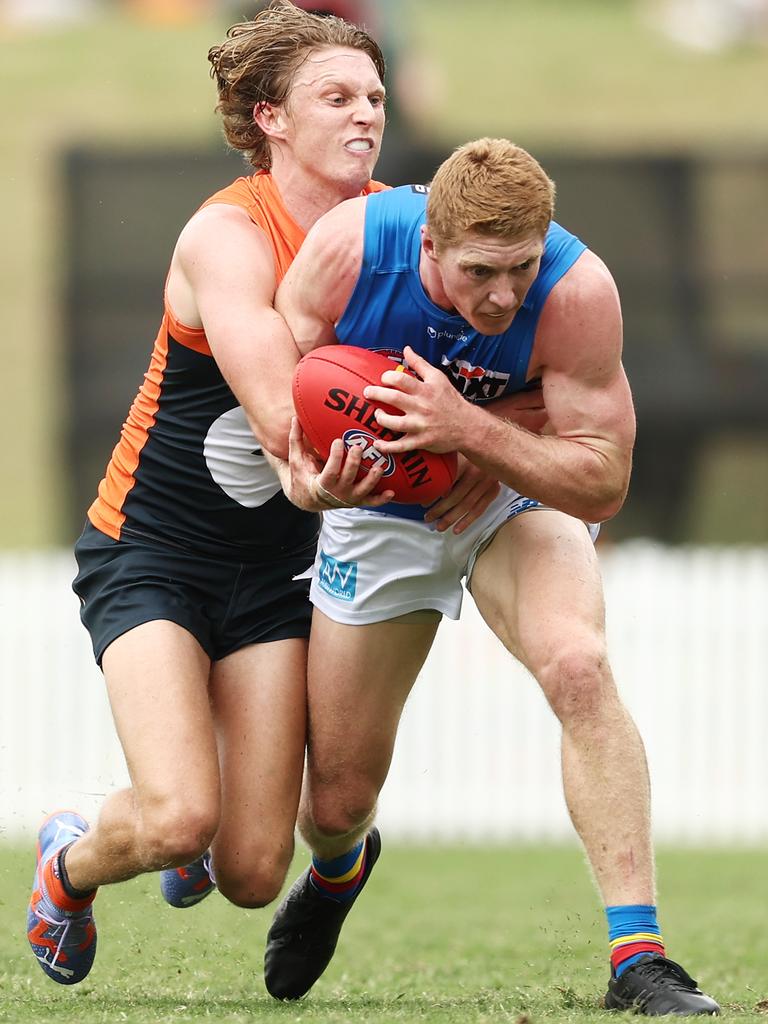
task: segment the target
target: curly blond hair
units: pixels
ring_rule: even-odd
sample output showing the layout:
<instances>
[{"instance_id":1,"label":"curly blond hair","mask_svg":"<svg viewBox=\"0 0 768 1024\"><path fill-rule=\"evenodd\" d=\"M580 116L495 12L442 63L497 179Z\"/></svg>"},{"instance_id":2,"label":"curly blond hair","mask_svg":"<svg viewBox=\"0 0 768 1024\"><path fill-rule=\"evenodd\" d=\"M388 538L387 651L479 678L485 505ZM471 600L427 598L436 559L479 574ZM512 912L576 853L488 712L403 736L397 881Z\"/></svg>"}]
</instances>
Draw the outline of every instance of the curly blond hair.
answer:
<instances>
[{"instance_id":1,"label":"curly blond hair","mask_svg":"<svg viewBox=\"0 0 768 1024\"><path fill-rule=\"evenodd\" d=\"M554 212L555 186L535 159L525 150L506 139L483 138L462 145L440 166L432 181L427 206L427 222L437 247L450 247L471 231L495 236L516 239L546 233Z\"/></svg>"},{"instance_id":2,"label":"curly blond hair","mask_svg":"<svg viewBox=\"0 0 768 1024\"><path fill-rule=\"evenodd\" d=\"M311 52L324 48L342 46L360 50L370 57L383 83L385 72L385 61L380 47L364 29L334 16L318 16L303 11L287 0L274 0L251 20L230 26L224 43L211 47L207 56L218 92L217 111L222 114L224 134L230 146L241 151L255 168L269 170L271 166L271 153L268 141L254 119L254 109L259 103L284 104L288 96L294 76Z\"/></svg>"}]
</instances>

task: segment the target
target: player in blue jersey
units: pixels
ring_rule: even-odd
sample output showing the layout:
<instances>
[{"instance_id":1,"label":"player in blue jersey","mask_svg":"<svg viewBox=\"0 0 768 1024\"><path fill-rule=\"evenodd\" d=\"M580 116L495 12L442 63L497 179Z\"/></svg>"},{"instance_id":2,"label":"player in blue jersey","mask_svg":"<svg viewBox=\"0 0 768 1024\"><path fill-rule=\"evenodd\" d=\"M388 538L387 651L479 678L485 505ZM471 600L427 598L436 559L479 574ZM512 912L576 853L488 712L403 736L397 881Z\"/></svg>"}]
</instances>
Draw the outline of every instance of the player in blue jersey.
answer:
<instances>
[{"instance_id":1,"label":"player in blue jersey","mask_svg":"<svg viewBox=\"0 0 768 1024\"><path fill-rule=\"evenodd\" d=\"M315 608L310 642L308 768L298 821L314 860L278 910L268 937L265 965L267 988L278 998L298 998L310 988L332 957L342 923L379 857L380 837L373 824L377 795L387 774L401 711L434 637L441 614L458 617L464 580L490 629L533 674L562 726L562 766L566 804L590 862L607 915L611 972L605 1006L651 1014L714 1014L718 1009L681 967L667 958L657 919L647 768L642 741L616 690L607 658L602 587L592 540L598 523L618 513L627 492L635 427L630 391L621 362L622 323L617 289L603 262L553 221L554 186L532 156L508 141L483 139L461 147L438 170L430 192L419 186L349 201L328 214L314 227L278 292L277 303L303 353L323 344L347 342L390 351L399 348L418 377L389 370L364 396L399 407L402 418L377 412L379 425L406 433L400 440L376 443L382 451L453 450L501 482L500 494L485 512L456 521L440 502L430 510L393 505L374 510L340 507L324 515L311 593ZM509 421L537 384L545 423L539 432ZM293 423L291 468L296 482L307 468L300 431Z\"/></svg>"}]
</instances>

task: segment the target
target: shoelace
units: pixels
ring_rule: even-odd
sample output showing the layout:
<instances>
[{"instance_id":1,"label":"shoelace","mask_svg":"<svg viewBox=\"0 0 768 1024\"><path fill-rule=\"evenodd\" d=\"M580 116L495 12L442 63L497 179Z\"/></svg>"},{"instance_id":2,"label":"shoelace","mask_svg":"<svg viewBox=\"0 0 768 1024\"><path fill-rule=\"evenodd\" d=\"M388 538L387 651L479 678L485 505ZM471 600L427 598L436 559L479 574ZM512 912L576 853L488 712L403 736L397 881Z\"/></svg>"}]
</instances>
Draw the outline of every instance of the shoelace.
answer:
<instances>
[{"instance_id":1,"label":"shoelace","mask_svg":"<svg viewBox=\"0 0 768 1024\"><path fill-rule=\"evenodd\" d=\"M216 886L216 880L212 862L212 856L210 851L207 851L202 858L202 865L212 883Z\"/></svg>"},{"instance_id":2,"label":"shoelace","mask_svg":"<svg viewBox=\"0 0 768 1024\"><path fill-rule=\"evenodd\" d=\"M687 989L695 989L697 984L678 963L665 959L652 959L639 965L638 973L644 976L652 977L661 983Z\"/></svg>"},{"instance_id":3,"label":"shoelace","mask_svg":"<svg viewBox=\"0 0 768 1024\"><path fill-rule=\"evenodd\" d=\"M62 919L51 915L41 908L39 902L35 910L36 916L43 920L49 928L53 929L54 933L51 937L59 941L54 958L50 962L51 967L57 963L60 954L72 927L78 924L77 918L73 917L66 917Z\"/></svg>"}]
</instances>

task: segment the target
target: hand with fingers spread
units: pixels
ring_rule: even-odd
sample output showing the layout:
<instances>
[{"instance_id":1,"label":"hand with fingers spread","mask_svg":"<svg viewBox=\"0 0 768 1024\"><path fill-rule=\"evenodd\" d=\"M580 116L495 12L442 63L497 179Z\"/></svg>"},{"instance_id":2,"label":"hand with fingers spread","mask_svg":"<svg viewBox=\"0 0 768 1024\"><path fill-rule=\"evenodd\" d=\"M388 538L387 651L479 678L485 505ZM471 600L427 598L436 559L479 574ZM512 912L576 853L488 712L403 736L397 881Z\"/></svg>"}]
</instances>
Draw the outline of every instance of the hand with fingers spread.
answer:
<instances>
[{"instance_id":1,"label":"hand with fingers spread","mask_svg":"<svg viewBox=\"0 0 768 1024\"><path fill-rule=\"evenodd\" d=\"M372 467L361 479L357 480L361 462L362 450L354 446L347 451L341 439L333 440L325 466L307 446L298 419L293 417L289 437L289 460L276 465L283 489L290 500L299 507L309 511L325 511L331 508L346 508L360 506L377 507L391 501L394 495L390 489L378 494L372 493L380 483L383 471L381 467Z\"/></svg>"},{"instance_id":2,"label":"hand with fingers spread","mask_svg":"<svg viewBox=\"0 0 768 1024\"><path fill-rule=\"evenodd\" d=\"M500 489L499 481L491 477L459 454L459 467L457 477L450 491L430 507L425 516L425 522L434 523L438 532L444 532L453 526L453 533L457 535L462 533L483 514L499 493Z\"/></svg>"},{"instance_id":3,"label":"hand with fingers spread","mask_svg":"<svg viewBox=\"0 0 768 1024\"><path fill-rule=\"evenodd\" d=\"M396 440L381 440L376 443L382 453L392 454L417 449L439 452L455 451L460 448L463 435L462 420L473 407L457 392L443 372L418 355L410 346L406 346L403 354L408 365L418 376L394 370L382 373L382 385L367 386L363 393L367 400L391 405L402 411L402 415L389 413L377 408L376 415L377 424L404 435Z\"/></svg>"}]
</instances>

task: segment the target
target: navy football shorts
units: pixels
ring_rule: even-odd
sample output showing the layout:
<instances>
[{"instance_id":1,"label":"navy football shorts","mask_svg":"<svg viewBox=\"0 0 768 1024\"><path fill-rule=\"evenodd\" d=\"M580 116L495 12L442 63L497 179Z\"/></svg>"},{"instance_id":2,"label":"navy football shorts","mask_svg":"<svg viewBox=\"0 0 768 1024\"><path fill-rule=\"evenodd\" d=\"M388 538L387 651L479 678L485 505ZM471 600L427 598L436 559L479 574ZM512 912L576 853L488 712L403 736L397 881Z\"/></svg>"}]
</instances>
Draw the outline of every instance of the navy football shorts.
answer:
<instances>
[{"instance_id":1,"label":"navy football shorts","mask_svg":"<svg viewBox=\"0 0 768 1024\"><path fill-rule=\"evenodd\" d=\"M308 599L309 581L292 579L312 566L316 544L315 540L269 561L241 563L221 558L207 557L147 539L128 538L115 541L88 522L74 549L79 571L72 585L81 602L81 619L90 635L96 660L100 666L103 653L112 641L134 627L152 620L171 620L191 633L212 660L219 660L247 645L309 636L312 607Z\"/></svg>"}]
</instances>

